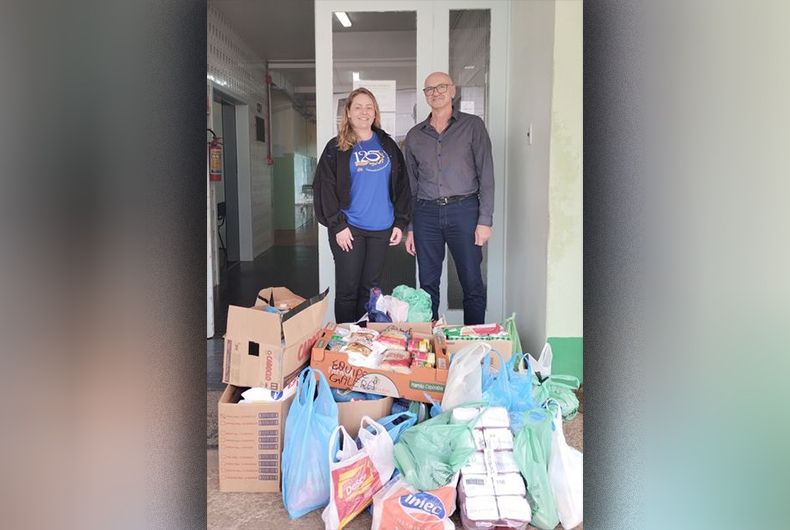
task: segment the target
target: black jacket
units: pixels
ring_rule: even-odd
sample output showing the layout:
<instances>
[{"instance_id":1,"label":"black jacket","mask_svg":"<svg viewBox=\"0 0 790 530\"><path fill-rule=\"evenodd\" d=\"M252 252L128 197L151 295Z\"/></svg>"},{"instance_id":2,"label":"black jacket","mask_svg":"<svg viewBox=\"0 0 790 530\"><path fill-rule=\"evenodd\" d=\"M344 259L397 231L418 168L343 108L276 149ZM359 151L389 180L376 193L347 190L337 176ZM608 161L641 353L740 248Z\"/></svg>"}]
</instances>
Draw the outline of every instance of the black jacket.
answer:
<instances>
[{"instance_id":1,"label":"black jacket","mask_svg":"<svg viewBox=\"0 0 790 530\"><path fill-rule=\"evenodd\" d=\"M341 210L350 208L350 193L351 183L349 165L352 148L341 152L337 146L337 137L328 142L319 160L314 177L313 186L314 207L317 220L329 229L330 233L336 234L348 226L345 214ZM383 130L374 127L373 132L377 135L382 146L389 157L391 163L390 198L394 207L394 226L404 231L407 225L411 222L412 210L412 195L407 172L402 152L394 140Z\"/></svg>"}]
</instances>

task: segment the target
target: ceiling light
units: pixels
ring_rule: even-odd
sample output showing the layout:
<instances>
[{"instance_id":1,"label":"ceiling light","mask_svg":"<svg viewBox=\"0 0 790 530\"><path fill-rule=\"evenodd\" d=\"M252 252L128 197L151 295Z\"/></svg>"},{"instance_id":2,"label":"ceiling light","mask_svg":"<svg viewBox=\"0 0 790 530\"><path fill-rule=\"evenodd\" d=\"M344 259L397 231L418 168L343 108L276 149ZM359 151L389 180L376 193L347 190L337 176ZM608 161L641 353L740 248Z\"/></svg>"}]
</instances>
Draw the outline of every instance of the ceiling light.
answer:
<instances>
[{"instance_id":1,"label":"ceiling light","mask_svg":"<svg viewBox=\"0 0 790 530\"><path fill-rule=\"evenodd\" d=\"M470 70L475 68L475 66L471 65L468 65L464 66L465 71L466 70Z\"/></svg>"},{"instance_id":2,"label":"ceiling light","mask_svg":"<svg viewBox=\"0 0 790 530\"><path fill-rule=\"evenodd\" d=\"M348 16L345 12L335 12L334 14L343 26L347 28L352 26L352 24Z\"/></svg>"},{"instance_id":3,"label":"ceiling light","mask_svg":"<svg viewBox=\"0 0 790 530\"><path fill-rule=\"evenodd\" d=\"M360 79L360 73L356 71L352 72L352 77L353 81L359 81Z\"/></svg>"}]
</instances>

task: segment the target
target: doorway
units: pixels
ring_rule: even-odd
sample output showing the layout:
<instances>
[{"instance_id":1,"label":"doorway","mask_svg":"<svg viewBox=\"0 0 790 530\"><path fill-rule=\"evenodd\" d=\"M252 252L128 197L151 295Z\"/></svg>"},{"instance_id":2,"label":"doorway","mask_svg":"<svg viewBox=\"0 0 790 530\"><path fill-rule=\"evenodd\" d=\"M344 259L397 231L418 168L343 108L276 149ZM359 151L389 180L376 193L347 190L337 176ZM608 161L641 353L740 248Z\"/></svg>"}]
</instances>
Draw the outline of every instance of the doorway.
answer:
<instances>
[{"instance_id":1,"label":"doorway","mask_svg":"<svg viewBox=\"0 0 790 530\"><path fill-rule=\"evenodd\" d=\"M355 87L365 86L390 105L382 110L382 126L399 143L411 127L427 118L431 110L421 92L423 81L433 71L449 72L457 87L456 105L464 112L479 115L486 123L491 140L496 175L494 233L484 249L483 273L488 292L487 322L501 322L504 317L504 301L505 179L506 86L508 14L507 2L498 0L488 1L402 1L392 6L353 0L330 0L315 3L316 41L324 43L316 52L317 144L322 147L336 134L338 102ZM463 323L462 295L454 264L448 250L442 273L439 312L451 323ZM418 265L401 244L390 253L391 268L386 271L382 287L386 292L400 282L417 288ZM319 228L319 280L321 288L334 285L334 266L325 226ZM345 13L352 25L340 24L336 11Z\"/></svg>"}]
</instances>

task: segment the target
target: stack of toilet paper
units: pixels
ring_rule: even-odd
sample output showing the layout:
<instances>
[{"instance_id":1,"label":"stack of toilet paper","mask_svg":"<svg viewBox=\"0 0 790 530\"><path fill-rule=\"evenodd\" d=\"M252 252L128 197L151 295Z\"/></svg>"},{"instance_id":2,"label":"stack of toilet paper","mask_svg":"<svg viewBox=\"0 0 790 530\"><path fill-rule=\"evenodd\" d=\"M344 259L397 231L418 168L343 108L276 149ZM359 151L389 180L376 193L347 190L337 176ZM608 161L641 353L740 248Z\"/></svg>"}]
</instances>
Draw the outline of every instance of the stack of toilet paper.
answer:
<instances>
[{"instance_id":1,"label":"stack of toilet paper","mask_svg":"<svg viewBox=\"0 0 790 530\"><path fill-rule=\"evenodd\" d=\"M526 498L526 488L513 454L513 438L510 428L508 411L500 406L482 409L471 407L453 409L453 422L465 422L478 417L473 430L477 447L476 451L461 470L458 488L458 496L463 527L467 530L502 528L510 528L525 530L531 519L531 511Z\"/></svg>"}]
</instances>

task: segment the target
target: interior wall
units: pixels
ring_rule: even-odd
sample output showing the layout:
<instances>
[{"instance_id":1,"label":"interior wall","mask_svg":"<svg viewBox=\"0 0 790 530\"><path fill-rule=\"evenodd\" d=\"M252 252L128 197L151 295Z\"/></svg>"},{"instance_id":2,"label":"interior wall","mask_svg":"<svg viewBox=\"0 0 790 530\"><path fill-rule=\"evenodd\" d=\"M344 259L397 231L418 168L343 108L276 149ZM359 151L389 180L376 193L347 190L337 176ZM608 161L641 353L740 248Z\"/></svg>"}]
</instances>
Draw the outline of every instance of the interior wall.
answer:
<instances>
[{"instance_id":1,"label":"interior wall","mask_svg":"<svg viewBox=\"0 0 790 530\"><path fill-rule=\"evenodd\" d=\"M524 350L537 355L546 341L546 303L549 218L548 204L550 157L553 54L555 5L554 0L536 0L527 2L510 2L510 25L508 96L506 213L507 217L506 252L505 315L516 312L516 322ZM531 123L533 134L532 145L528 144L528 131Z\"/></svg>"},{"instance_id":2,"label":"interior wall","mask_svg":"<svg viewBox=\"0 0 790 530\"><path fill-rule=\"evenodd\" d=\"M582 2L557 2L555 22L554 69L550 182L549 191L550 226L548 248L547 311L546 329L548 337L583 337L583 290L582 286L583 266L583 101L583 11Z\"/></svg>"},{"instance_id":3,"label":"interior wall","mask_svg":"<svg viewBox=\"0 0 790 530\"><path fill-rule=\"evenodd\" d=\"M273 157L278 157L288 153L292 153L315 157L315 124L310 122L290 105L286 105L273 109L272 117L272 151Z\"/></svg>"},{"instance_id":4,"label":"interior wall","mask_svg":"<svg viewBox=\"0 0 790 530\"><path fill-rule=\"evenodd\" d=\"M249 139L242 148L240 160L249 160L249 173L239 175L240 194L239 199L240 233L241 260L251 260L272 246L274 241L271 205L272 191L270 167L266 164L267 148L265 143L255 140L255 116L267 119L267 100L265 58L256 56L226 19L216 8L208 4L207 44L207 73L219 89L246 103L245 121Z\"/></svg>"}]
</instances>

